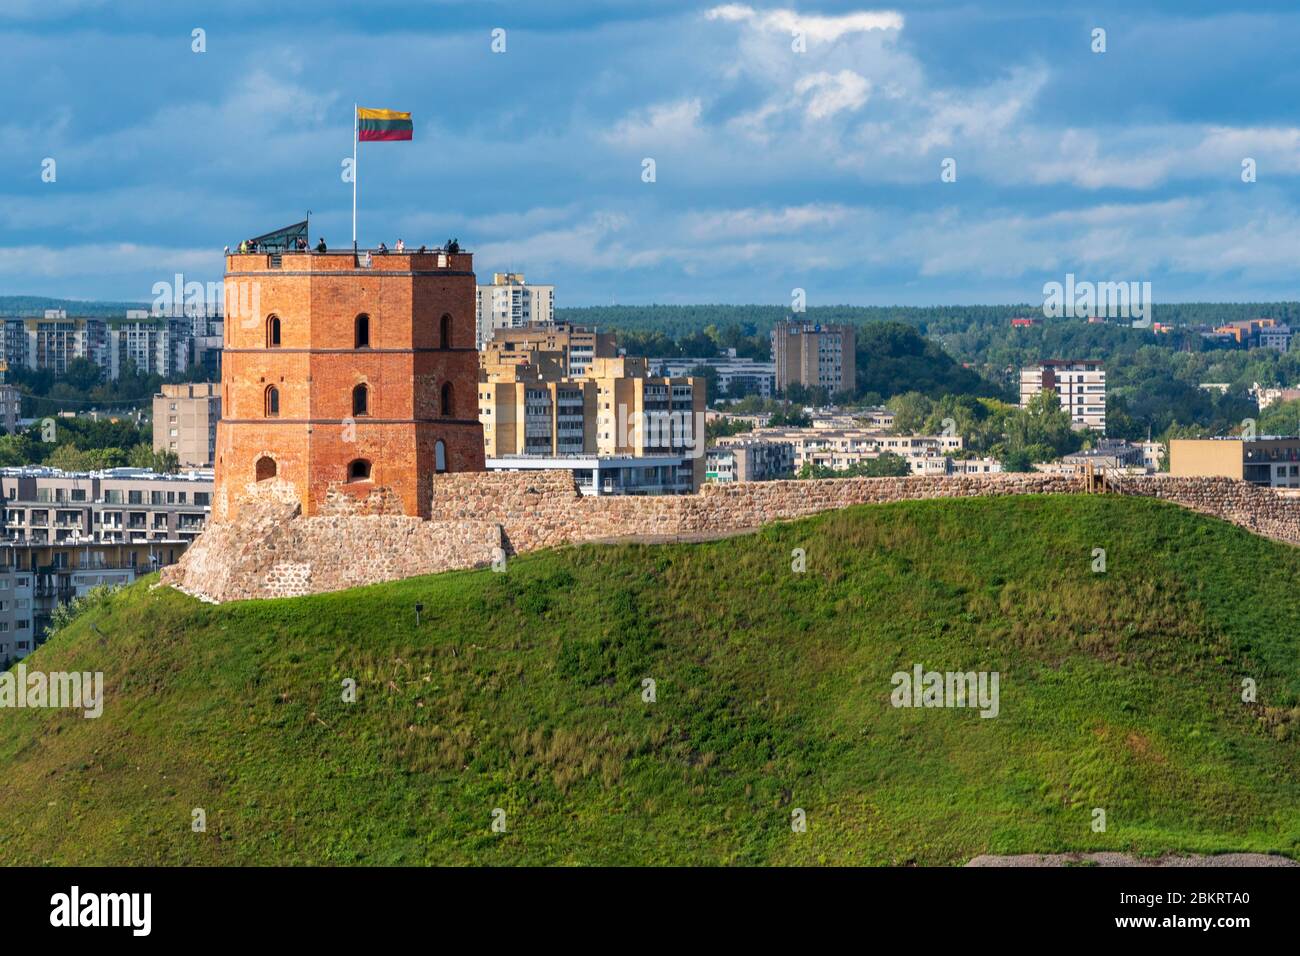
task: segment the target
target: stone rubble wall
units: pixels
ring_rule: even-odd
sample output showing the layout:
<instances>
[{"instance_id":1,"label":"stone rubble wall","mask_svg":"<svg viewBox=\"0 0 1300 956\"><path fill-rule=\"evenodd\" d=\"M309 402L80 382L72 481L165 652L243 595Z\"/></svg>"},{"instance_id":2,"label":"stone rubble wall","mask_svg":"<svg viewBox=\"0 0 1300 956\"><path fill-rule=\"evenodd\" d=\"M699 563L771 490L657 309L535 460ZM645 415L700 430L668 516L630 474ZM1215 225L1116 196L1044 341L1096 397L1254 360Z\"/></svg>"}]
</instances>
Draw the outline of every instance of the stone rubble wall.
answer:
<instances>
[{"instance_id":1,"label":"stone rubble wall","mask_svg":"<svg viewBox=\"0 0 1300 956\"><path fill-rule=\"evenodd\" d=\"M364 498L332 493L322 514L308 518L276 496L251 497L241 504L235 522L214 521L174 566L163 570L163 581L206 600L223 601L325 592L453 569L485 566L498 556L581 542L623 540L700 540L745 532L768 523L861 504L920 499L1023 494L1083 493L1090 489L1084 477L1040 473L890 478L860 478L708 484L695 496L583 497L567 471L434 475L431 520L392 513L393 501L379 488ZM1107 491L1167 500L1283 542L1300 545L1300 500L1233 479L1154 476L1108 479Z\"/></svg>"},{"instance_id":2,"label":"stone rubble wall","mask_svg":"<svg viewBox=\"0 0 1300 956\"><path fill-rule=\"evenodd\" d=\"M326 516L302 517L298 505L246 500L234 521L213 522L175 565L162 569L161 581L209 602L295 596L327 592L449 570L486 566L501 553L503 542L499 524L474 520L443 521L388 514L336 512Z\"/></svg>"}]
</instances>

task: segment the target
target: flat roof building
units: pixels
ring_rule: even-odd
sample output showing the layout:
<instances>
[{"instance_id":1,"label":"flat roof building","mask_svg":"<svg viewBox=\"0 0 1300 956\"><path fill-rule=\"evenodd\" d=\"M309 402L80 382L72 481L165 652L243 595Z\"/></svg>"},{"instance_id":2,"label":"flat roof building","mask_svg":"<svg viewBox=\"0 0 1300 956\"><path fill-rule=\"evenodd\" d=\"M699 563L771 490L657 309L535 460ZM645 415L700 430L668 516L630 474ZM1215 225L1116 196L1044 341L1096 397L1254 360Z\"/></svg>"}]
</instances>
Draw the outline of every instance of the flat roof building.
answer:
<instances>
[{"instance_id":1,"label":"flat roof building","mask_svg":"<svg viewBox=\"0 0 1300 956\"><path fill-rule=\"evenodd\" d=\"M1251 439L1233 436L1203 439L1172 439L1169 448L1170 475L1182 477L1224 477L1247 481L1262 486L1278 488L1300 488L1300 437L1262 437Z\"/></svg>"},{"instance_id":2,"label":"flat roof building","mask_svg":"<svg viewBox=\"0 0 1300 956\"><path fill-rule=\"evenodd\" d=\"M1020 407L1024 408L1045 389L1052 389L1059 395L1061 407L1070 414L1072 425L1077 429L1088 429L1104 433L1106 409L1106 375L1101 360L1046 360L1022 369L1020 379Z\"/></svg>"},{"instance_id":3,"label":"flat roof building","mask_svg":"<svg viewBox=\"0 0 1300 956\"><path fill-rule=\"evenodd\" d=\"M153 448L155 452L169 451L177 455L181 467L211 467L215 457L217 424L221 417L221 391L219 383L188 383L161 386L161 392L153 398Z\"/></svg>"},{"instance_id":4,"label":"flat roof building","mask_svg":"<svg viewBox=\"0 0 1300 956\"><path fill-rule=\"evenodd\" d=\"M777 388L783 390L794 384L823 388L832 394L856 388L856 334L852 325L829 325L800 321L784 321L776 324L771 334L771 348Z\"/></svg>"}]
</instances>

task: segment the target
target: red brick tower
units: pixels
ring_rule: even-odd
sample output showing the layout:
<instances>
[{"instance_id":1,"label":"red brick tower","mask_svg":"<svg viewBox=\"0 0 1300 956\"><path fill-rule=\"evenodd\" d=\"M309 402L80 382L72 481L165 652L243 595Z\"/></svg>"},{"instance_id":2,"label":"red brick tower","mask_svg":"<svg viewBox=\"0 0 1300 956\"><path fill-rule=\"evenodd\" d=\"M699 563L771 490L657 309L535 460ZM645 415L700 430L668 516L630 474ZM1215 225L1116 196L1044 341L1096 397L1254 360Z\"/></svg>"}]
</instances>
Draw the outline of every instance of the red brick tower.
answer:
<instances>
[{"instance_id":1,"label":"red brick tower","mask_svg":"<svg viewBox=\"0 0 1300 956\"><path fill-rule=\"evenodd\" d=\"M261 490L300 501L304 515L318 513L330 488L362 497L389 488L408 515L429 516L433 473L484 470L484 441L477 416L476 287L471 254L434 252L373 255L368 268L350 252L227 255L222 414L217 433L214 514L218 518L235 516L241 496Z\"/></svg>"}]
</instances>

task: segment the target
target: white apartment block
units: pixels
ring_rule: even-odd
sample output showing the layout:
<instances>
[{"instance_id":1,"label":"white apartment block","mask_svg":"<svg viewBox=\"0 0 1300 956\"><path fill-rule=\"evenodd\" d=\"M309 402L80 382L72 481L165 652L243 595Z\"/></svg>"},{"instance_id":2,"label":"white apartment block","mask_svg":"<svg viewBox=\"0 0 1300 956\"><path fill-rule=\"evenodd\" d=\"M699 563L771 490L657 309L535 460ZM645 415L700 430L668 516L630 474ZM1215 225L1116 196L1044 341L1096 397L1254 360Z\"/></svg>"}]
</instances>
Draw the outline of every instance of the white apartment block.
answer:
<instances>
[{"instance_id":1,"label":"white apartment block","mask_svg":"<svg viewBox=\"0 0 1300 956\"><path fill-rule=\"evenodd\" d=\"M775 388L776 370L775 363L758 361L746 358L738 358L734 356L703 358L651 358L647 360L651 375L670 377L686 377L694 374L694 369L704 367L712 369L716 373L717 396L756 395L770 399Z\"/></svg>"},{"instance_id":2,"label":"white apartment block","mask_svg":"<svg viewBox=\"0 0 1300 956\"><path fill-rule=\"evenodd\" d=\"M191 324L189 320L148 317L147 313L129 313L125 320L112 319L107 321L106 344L106 369L109 380L118 380L129 362L140 372L159 375L165 378L185 373L189 367Z\"/></svg>"},{"instance_id":3,"label":"white apartment block","mask_svg":"<svg viewBox=\"0 0 1300 956\"><path fill-rule=\"evenodd\" d=\"M908 460L915 474L949 474L948 455L963 449L963 438L959 435L895 435L871 428L797 428L769 427L718 438L716 445L721 448L757 440L788 443L793 447L793 467L796 472L806 464L842 470L885 453L893 453Z\"/></svg>"},{"instance_id":4,"label":"white apartment block","mask_svg":"<svg viewBox=\"0 0 1300 956\"><path fill-rule=\"evenodd\" d=\"M539 324L550 324L554 322L554 285L527 285L523 273L495 273L491 285L477 285L476 304L476 327L477 345L480 350L491 340L495 329L519 328Z\"/></svg>"},{"instance_id":5,"label":"white apartment block","mask_svg":"<svg viewBox=\"0 0 1300 956\"><path fill-rule=\"evenodd\" d=\"M1025 409L1033 398L1047 388L1055 390L1059 396L1061 405L1070 415L1073 426L1077 429L1088 429L1105 433L1106 385L1105 372L1100 360L1047 360L1021 370L1020 383L1020 407Z\"/></svg>"},{"instance_id":6,"label":"white apartment block","mask_svg":"<svg viewBox=\"0 0 1300 956\"><path fill-rule=\"evenodd\" d=\"M0 667L6 667L12 662L25 656L35 649L37 638L34 623L33 581L34 573L0 565Z\"/></svg>"}]
</instances>

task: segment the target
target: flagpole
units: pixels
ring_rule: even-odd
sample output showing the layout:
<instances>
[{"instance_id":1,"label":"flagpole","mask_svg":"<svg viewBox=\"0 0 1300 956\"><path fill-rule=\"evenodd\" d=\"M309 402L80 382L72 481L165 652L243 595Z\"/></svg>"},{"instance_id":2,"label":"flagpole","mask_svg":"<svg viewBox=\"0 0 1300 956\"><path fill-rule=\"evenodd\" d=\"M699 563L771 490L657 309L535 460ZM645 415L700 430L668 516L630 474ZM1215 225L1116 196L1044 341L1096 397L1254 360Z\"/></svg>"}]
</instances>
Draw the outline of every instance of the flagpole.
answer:
<instances>
[{"instance_id":1,"label":"flagpole","mask_svg":"<svg viewBox=\"0 0 1300 956\"><path fill-rule=\"evenodd\" d=\"M354 101L354 131L353 144L354 148L353 180L352 217L352 237L355 255L357 251L357 188L358 128L358 112L357 105Z\"/></svg>"}]
</instances>

